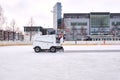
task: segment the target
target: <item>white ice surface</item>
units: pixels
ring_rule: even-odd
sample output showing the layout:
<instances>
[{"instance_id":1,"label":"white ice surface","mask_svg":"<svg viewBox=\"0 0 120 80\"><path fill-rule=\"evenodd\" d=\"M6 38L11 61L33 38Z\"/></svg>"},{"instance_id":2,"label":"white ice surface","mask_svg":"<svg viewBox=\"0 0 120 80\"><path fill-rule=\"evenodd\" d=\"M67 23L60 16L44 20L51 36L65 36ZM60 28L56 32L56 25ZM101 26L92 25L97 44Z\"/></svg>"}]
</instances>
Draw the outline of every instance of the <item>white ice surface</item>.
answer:
<instances>
[{"instance_id":1,"label":"white ice surface","mask_svg":"<svg viewBox=\"0 0 120 80\"><path fill-rule=\"evenodd\" d=\"M32 46L16 46L0 47L0 80L120 80L120 51L114 52L91 52L74 52L73 50L96 50L100 49L103 50L120 50L120 46L119 45L109 46L108 45L104 46L98 46L100 45L96 46L76 46L78 47L72 46L68 46L64 47L66 51L67 49L69 52L65 51L64 53L47 53L49 52L36 53L33 51ZM70 50L72 51L71 53Z\"/></svg>"},{"instance_id":2,"label":"white ice surface","mask_svg":"<svg viewBox=\"0 0 120 80\"><path fill-rule=\"evenodd\" d=\"M120 45L78 45L76 46L64 46L65 50L120 50Z\"/></svg>"}]
</instances>

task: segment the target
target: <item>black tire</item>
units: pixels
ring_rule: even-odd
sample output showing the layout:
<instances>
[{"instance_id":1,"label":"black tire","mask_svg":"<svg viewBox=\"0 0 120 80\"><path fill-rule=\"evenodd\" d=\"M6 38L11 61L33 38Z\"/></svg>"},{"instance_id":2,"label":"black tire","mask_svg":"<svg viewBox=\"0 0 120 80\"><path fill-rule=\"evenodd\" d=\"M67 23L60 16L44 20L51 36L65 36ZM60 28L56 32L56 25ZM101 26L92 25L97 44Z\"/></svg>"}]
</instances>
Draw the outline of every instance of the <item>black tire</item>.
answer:
<instances>
[{"instance_id":1,"label":"black tire","mask_svg":"<svg viewBox=\"0 0 120 80\"><path fill-rule=\"evenodd\" d=\"M64 52L64 48L62 46L61 48L61 52Z\"/></svg>"},{"instance_id":2,"label":"black tire","mask_svg":"<svg viewBox=\"0 0 120 80\"><path fill-rule=\"evenodd\" d=\"M56 48L55 47L51 47L50 50L50 52L56 52Z\"/></svg>"},{"instance_id":3,"label":"black tire","mask_svg":"<svg viewBox=\"0 0 120 80\"><path fill-rule=\"evenodd\" d=\"M60 48L58 48L58 52L64 52L64 48L62 47Z\"/></svg>"},{"instance_id":4,"label":"black tire","mask_svg":"<svg viewBox=\"0 0 120 80\"><path fill-rule=\"evenodd\" d=\"M41 51L41 48L39 47L35 47L34 50L37 54L38 53Z\"/></svg>"}]
</instances>

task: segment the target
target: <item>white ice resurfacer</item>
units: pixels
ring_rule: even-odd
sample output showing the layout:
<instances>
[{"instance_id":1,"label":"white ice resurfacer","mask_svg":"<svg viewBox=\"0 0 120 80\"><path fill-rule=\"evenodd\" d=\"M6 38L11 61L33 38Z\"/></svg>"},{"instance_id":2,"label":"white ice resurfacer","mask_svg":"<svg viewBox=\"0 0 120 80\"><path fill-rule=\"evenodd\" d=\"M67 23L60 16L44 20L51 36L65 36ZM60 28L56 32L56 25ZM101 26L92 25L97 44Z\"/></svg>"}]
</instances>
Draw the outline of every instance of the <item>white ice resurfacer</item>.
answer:
<instances>
[{"instance_id":1,"label":"white ice resurfacer","mask_svg":"<svg viewBox=\"0 0 120 80\"><path fill-rule=\"evenodd\" d=\"M62 45L63 41L63 37L59 37L56 35L41 35L37 34L34 36L33 43L33 48L36 53L44 51L48 51L53 52L62 51L63 53L64 50Z\"/></svg>"}]
</instances>

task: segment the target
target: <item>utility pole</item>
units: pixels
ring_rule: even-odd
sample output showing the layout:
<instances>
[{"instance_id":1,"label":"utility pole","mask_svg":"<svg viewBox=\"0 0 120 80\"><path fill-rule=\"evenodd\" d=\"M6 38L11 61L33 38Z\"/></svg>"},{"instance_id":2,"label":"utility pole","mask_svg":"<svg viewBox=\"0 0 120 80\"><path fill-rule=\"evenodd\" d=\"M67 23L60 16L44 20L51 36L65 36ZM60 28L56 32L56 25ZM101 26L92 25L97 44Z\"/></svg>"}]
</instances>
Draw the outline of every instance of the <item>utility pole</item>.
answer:
<instances>
[{"instance_id":1,"label":"utility pole","mask_svg":"<svg viewBox=\"0 0 120 80\"><path fill-rule=\"evenodd\" d=\"M85 38L87 34L86 29L86 27L85 29L82 25L80 29L81 37Z\"/></svg>"}]
</instances>

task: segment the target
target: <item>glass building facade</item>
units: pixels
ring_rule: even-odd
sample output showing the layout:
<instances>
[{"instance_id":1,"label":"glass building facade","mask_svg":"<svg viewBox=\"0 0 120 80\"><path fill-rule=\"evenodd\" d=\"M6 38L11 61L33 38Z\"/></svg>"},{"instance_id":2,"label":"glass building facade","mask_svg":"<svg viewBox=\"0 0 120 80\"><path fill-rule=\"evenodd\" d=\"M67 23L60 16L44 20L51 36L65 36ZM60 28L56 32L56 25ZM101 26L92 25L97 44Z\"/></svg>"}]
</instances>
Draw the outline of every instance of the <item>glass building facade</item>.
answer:
<instances>
[{"instance_id":1,"label":"glass building facade","mask_svg":"<svg viewBox=\"0 0 120 80\"><path fill-rule=\"evenodd\" d=\"M105 14L101 13L103 14L98 13L100 14L94 14L96 13L92 14L91 12L90 17L90 31L91 33L89 34L95 35L99 34L103 34L108 35L109 30L110 26L110 14L108 13L103 13Z\"/></svg>"},{"instance_id":2,"label":"glass building facade","mask_svg":"<svg viewBox=\"0 0 120 80\"><path fill-rule=\"evenodd\" d=\"M86 38L89 33L89 14L81 13L83 14L73 14L69 15L71 14L64 15L64 25L66 26L64 26L66 30L66 35L65 33L66 37L66 40L82 40Z\"/></svg>"},{"instance_id":3,"label":"glass building facade","mask_svg":"<svg viewBox=\"0 0 120 80\"><path fill-rule=\"evenodd\" d=\"M83 40L83 38L87 38L90 37L95 39L96 40L109 40L107 39L111 40L115 38L120 38L120 13L116 13L102 12L93 12L89 13L68 13L64 14L64 24L65 30L66 40ZM110 37L111 39L108 38Z\"/></svg>"},{"instance_id":4,"label":"glass building facade","mask_svg":"<svg viewBox=\"0 0 120 80\"><path fill-rule=\"evenodd\" d=\"M53 8L53 26L56 31L61 25L62 17L62 15L61 17L62 13L62 7L60 2L57 2Z\"/></svg>"}]
</instances>

